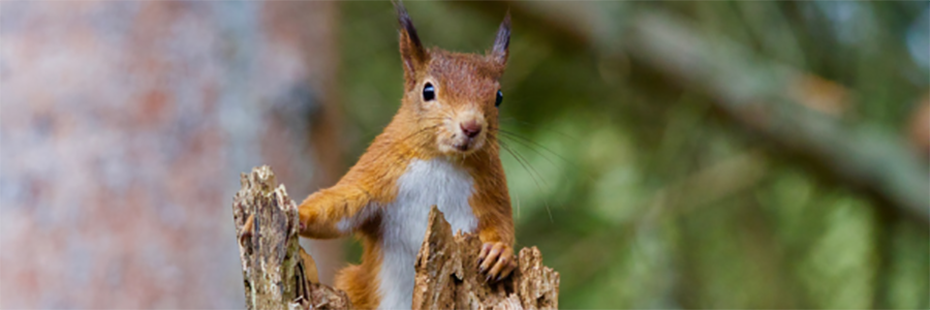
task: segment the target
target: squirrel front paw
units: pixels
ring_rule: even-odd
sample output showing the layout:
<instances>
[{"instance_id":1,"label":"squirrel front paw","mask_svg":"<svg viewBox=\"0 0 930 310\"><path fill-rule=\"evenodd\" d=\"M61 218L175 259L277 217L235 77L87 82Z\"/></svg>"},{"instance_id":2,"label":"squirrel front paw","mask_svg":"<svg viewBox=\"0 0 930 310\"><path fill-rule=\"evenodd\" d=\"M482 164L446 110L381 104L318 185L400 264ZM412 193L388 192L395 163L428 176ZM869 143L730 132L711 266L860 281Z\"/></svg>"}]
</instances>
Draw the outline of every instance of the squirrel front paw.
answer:
<instances>
[{"instance_id":1,"label":"squirrel front paw","mask_svg":"<svg viewBox=\"0 0 930 310\"><path fill-rule=\"evenodd\" d=\"M478 260L479 271L483 274L486 274L486 282L496 282L509 276L516 267L516 263L514 260L514 254L513 249L510 245L500 242L488 242L483 244Z\"/></svg>"}]
</instances>

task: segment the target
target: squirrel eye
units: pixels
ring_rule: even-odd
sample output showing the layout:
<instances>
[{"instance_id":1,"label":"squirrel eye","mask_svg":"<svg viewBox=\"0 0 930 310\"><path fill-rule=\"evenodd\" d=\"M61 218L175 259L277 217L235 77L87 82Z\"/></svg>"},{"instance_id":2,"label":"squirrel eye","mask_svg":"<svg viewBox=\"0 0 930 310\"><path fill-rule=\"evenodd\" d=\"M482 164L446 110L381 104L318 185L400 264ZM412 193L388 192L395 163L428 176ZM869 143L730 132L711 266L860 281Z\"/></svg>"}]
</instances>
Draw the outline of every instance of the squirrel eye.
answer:
<instances>
[{"instance_id":1,"label":"squirrel eye","mask_svg":"<svg viewBox=\"0 0 930 310\"><path fill-rule=\"evenodd\" d=\"M502 102L503 98L503 95L501 91L499 89L496 95L496 98L495 107L499 107Z\"/></svg>"},{"instance_id":2,"label":"squirrel eye","mask_svg":"<svg viewBox=\"0 0 930 310\"><path fill-rule=\"evenodd\" d=\"M426 101L431 101L435 99L435 93L434 88L432 84L428 82L429 83L426 83L423 89L423 100Z\"/></svg>"}]
</instances>

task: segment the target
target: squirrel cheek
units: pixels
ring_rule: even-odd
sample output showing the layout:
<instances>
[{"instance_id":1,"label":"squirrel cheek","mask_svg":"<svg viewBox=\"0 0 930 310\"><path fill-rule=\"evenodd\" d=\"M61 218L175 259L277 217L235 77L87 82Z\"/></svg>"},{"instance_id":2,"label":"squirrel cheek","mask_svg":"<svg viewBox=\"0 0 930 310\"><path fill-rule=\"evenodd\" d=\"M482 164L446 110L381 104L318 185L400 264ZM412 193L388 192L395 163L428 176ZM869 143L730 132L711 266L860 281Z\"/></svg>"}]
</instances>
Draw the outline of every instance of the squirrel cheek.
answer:
<instances>
[{"instance_id":1,"label":"squirrel cheek","mask_svg":"<svg viewBox=\"0 0 930 310\"><path fill-rule=\"evenodd\" d=\"M436 141L435 141L439 151L446 154L454 153L455 151L454 146L459 138L457 134L451 128L451 124L446 124L441 127L436 136Z\"/></svg>"}]
</instances>

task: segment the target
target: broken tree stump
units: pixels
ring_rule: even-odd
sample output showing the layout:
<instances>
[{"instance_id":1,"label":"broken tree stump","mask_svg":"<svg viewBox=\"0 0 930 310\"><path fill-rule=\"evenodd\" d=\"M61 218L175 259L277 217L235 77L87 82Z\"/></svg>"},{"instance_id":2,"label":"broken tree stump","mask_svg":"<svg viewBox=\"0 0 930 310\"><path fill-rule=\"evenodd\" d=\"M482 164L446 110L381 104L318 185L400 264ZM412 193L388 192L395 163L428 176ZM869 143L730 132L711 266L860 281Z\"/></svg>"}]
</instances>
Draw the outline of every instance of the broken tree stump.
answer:
<instances>
[{"instance_id":1,"label":"broken tree stump","mask_svg":"<svg viewBox=\"0 0 930 310\"><path fill-rule=\"evenodd\" d=\"M284 185L277 185L273 172L266 165L252 169L252 173L240 175L242 187L234 198L233 209L244 279L247 309L353 309L345 292L316 282L316 267L312 258L299 245L297 205L288 197ZM542 255L536 247L522 249L517 256L517 267L509 278L490 285L478 274L477 258L482 244L476 236L469 234L452 234L451 227L434 205L429 216L429 225L416 261L413 309L558 309L559 273L542 264Z\"/></svg>"},{"instance_id":2,"label":"broken tree stump","mask_svg":"<svg viewBox=\"0 0 930 310\"><path fill-rule=\"evenodd\" d=\"M299 245L297 205L288 197L284 185L277 185L273 172L268 166L262 166L253 169L251 173L241 175L241 190L234 196L233 211L239 245L244 281L247 309L352 309L346 293L318 283L316 267L311 257Z\"/></svg>"},{"instance_id":3,"label":"broken tree stump","mask_svg":"<svg viewBox=\"0 0 930 310\"><path fill-rule=\"evenodd\" d=\"M524 248L518 253L517 262L518 266L510 277L494 284L488 284L483 276L478 273L477 261L482 242L473 234L460 234L453 235L450 224L445 220L442 213L434 206L429 214L429 223L424 241L418 254L415 268L416 272L413 302L413 309L558 309L559 273L542 265L542 255L536 247Z\"/></svg>"}]
</instances>

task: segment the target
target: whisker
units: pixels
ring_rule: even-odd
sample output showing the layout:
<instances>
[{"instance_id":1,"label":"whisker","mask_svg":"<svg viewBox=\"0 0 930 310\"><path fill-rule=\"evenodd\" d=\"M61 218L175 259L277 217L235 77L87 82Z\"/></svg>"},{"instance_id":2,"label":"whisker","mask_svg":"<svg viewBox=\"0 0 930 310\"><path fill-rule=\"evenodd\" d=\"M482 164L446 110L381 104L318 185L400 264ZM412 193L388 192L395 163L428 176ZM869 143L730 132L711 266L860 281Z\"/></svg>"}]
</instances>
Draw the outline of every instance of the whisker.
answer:
<instances>
[{"instance_id":1,"label":"whisker","mask_svg":"<svg viewBox=\"0 0 930 310\"><path fill-rule=\"evenodd\" d=\"M585 171L582 167L556 152L545 146L537 142L513 132L501 129L497 130L511 141L515 142L535 152L545 159L555 167L555 163L550 159L551 154L559 158L559 159L579 172L590 180L596 182L596 178ZM535 149L536 147L541 148L550 154L550 157Z\"/></svg>"},{"instance_id":2,"label":"whisker","mask_svg":"<svg viewBox=\"0 0 930 310\"><path fill-rule=\"evenodd\" d=\"M572 163L568 159L555 152L543 145L528 138L522 136L516 133L501 129L499 129L500 132L508 136L508 137L512 137L520 139L524 141L523 144L526 145L531 144L541 148L549 153L558 157L567 163Z\"/></svg>"},{"instance_id":3,"label":"whisker","mask_svg":"<svg viewBox=\"0 0 930 310\"><path fill-rule=\"evenodd\" d=\"M531 171L535 173L539 180L541 180L543 184L545 187L550 188L551 186L547 183L545 178L531 165L529 160L522 154L515 149L508 146L514 153L517 157L518 157L529 167Z\"/></svg>"},{"instance_id":4,"label":"whisker","mask_svg":"<svg viewBox=\"0 0 930 310\"><path fill-rule=\"evenodd\" d=\"M506 118L499 118L499 122L504 123L506 120L509 124L513 124L521 126L525 128L534 129L539 129L544 130L561 135L566 138L573 139L579 139L572 135L550 128L545 127L547 126L538 126L529 122L523 121L511 116Z\"/></svg>"},{"instance_id":5,"label":"whisker","mask_svg":"<svg viewBox=\"0 0 930 310\"><path fill-rule=\"evenodd\" d=\"M509 137L504 137L511 139L510 141L517 143L529 149L537 154L548 162L553 166L558 166L545 154L537 150L531 145L525 142L518 140L508 136ZM568 161L563 158L567 163Z\"/></svg>"},{"instance_id":6,"label":"whisker","mask_svg":"<svg viewBox=\"0 0 930 310\"><path fill-rule=\"evenodd\" d=\"M379 154L374 158L379 160L387 158L396 164L402 164L405 159L401 156L392 152L383 152ZM439 127L441 125L434 125L432 126L424 127L400 139L393 141L404 141L412 138L420 134L426 133L429 130ZM385 177L384 175L379 175L377 178L379 179Z\"/></svg>"},{"instance_id":7,"label":"whisker","mask_svg":"<svg viewBox=\"0 0 930 310\"><path fill-rule=\"evenodd\" d=\"M522 167L526 170L533 180L538 189L545 195L546 192L539 183L539 179L543 179L540 173L534 169L530 168L529 163L526 159L510 148L504 141L499 141L502 148L513 156ZM554 223L551 213L551 209L549 205L547 200L543 199L544 207L545 205L551 223ZM536 175L533 174L535 171ZM544 184L546 182L543 180Z\"/></svg>"},{"instance_id":8,"label":"whisker","mask_svg":"<svg viewBox=\"0 0 930 310\"><path fill-rule=\"evenodd\" d=\"M399 141L403 141L411 138L417 135L425 132L428 130L434 129L440 126L442 126L438 124L436 125L430 126L422 128L407 136L399 140Z\"/></svg>"}]
</instances>

